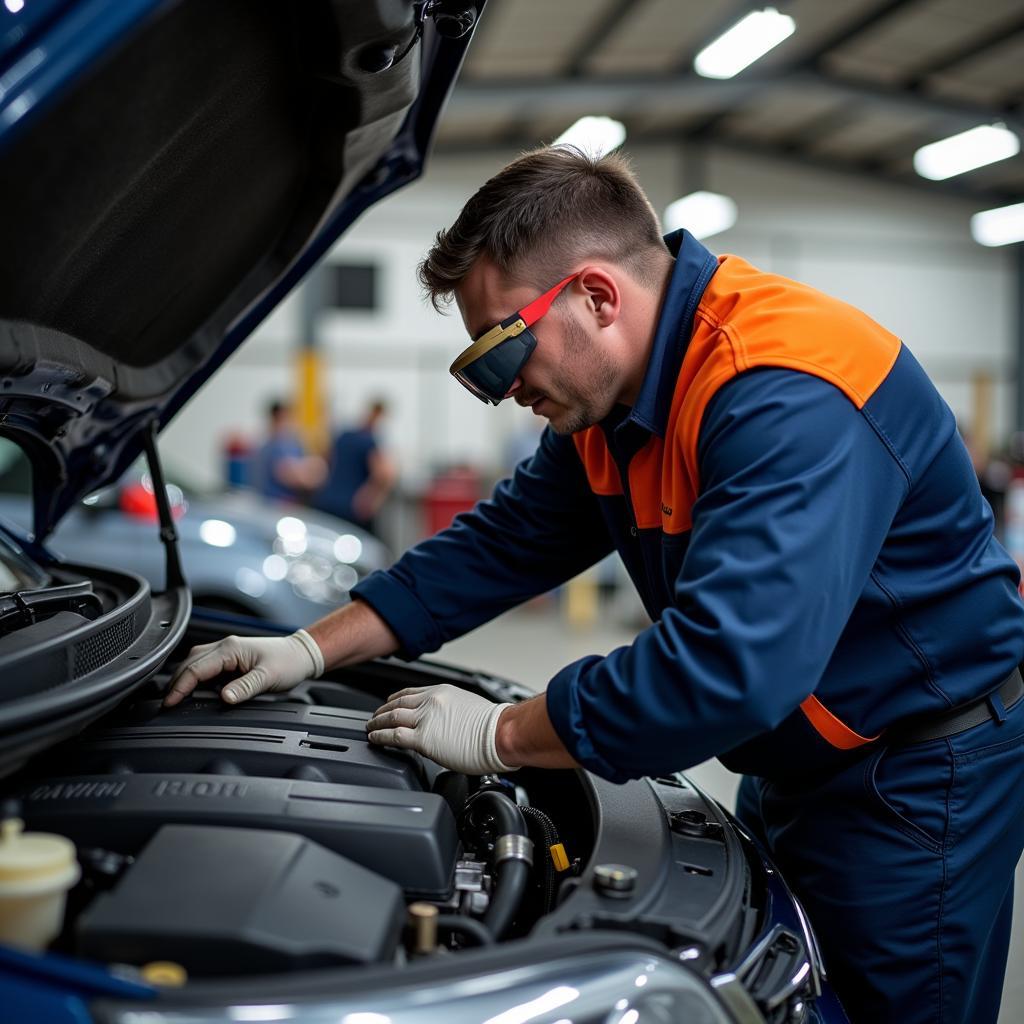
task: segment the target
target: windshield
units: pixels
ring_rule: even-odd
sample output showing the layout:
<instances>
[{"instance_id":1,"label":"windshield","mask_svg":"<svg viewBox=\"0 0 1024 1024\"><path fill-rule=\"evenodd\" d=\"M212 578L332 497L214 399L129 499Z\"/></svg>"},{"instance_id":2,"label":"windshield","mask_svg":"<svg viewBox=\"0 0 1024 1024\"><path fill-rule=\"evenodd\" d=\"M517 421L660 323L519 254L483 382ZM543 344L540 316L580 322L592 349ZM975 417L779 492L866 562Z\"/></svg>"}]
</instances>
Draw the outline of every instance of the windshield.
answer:
<instances>
[{"instance_id":1,"label":"windshield","mask_svg":"<svg viewBox=\"0 0 1024 1024\"><path fill-rule=\"evenodd\" d=\"M50 581L49 576L26 554L18 540L16 533L8 533L5 527L7 523L23 525L17 509L0 503L0 594L36 589L47 585ZM20 447L9 439L0 437L0 494L24 495L27 500L32 492L32 471L31 464Z\"/></svg>"},{"instance_id":2,"label":"windshield","mask_svg":"<svg viewBox=\"0 0 1024 1024\"><path fill-rule=\"evenodd\" d=\"M0 595L29 590L34 590L48 585L50 581L48 574L32 561L13 538L8 535L0 522Z\"/></svg>"},{"instance_id":3,"label":"windshield","mask_svg":"<svg viewBox=\"0 0 1024 1024\"><path fill-rule=\"evenodd\" d=\"M31 463L18 444L8 438L0 437L0 493L32 495L32 474Z\"/></svg>"},{"instance_id":4,"label":"windshield","mask_svg":"<svg viewBox=\"0 0 1024 1024\"><path fill-rule=\"evenodd\" d=\"M30 460L16 443L8 438L0 437L0 495L19 495L30 497L32 493L32 468ZM219 492L212 488L202 486L190 478L188 472L182 472L173 467L165 467L165 480L169 487L176 487L185 494L193 496L202 495L213 495ZM140 456L125 472L116 484L92 495L85 499L87 504L95 504L98 497L104 495L133 480L148 478L148 470L144 456Z\"/></svg>"}]
</instances>

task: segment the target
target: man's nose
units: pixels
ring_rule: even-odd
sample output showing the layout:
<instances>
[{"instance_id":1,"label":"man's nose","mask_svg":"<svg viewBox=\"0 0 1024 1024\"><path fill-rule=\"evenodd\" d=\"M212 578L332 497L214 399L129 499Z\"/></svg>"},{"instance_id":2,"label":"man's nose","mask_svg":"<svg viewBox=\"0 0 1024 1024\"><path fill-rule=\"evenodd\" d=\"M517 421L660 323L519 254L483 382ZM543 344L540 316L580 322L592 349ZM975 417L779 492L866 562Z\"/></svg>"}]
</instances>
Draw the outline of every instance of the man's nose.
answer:
<instances>
[{"instance_id":1,"label":"man's nose","mask_svg":"<svg viewBox=\"0 0 1024 1024\"><path fill-rule=\"evenodd\" d=\"M522 386L522 378L517 376L504 396L504 398L512 397Z\"/></svg>"}]
</instances>

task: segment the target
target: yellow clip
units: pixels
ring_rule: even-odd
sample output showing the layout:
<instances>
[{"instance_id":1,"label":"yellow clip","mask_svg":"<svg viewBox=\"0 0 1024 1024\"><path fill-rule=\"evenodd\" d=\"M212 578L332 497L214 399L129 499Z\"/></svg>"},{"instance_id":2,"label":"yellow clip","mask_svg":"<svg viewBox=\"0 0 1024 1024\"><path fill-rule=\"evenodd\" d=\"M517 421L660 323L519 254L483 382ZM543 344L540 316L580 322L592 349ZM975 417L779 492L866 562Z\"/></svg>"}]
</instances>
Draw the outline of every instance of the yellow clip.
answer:
<instances>
[{"instance_id":1,"label":"yellow clip","mask_svg":"<svg viewBox=\"0 0 1024 1024\"><path fill-rule=\"evenodd\" d=\"M563 844L559 843L550 847L549 852L556 870L562 872L569 869L570 864Z\"/></svg>"},{"instance_id":2,"label":"yellow clip","mask_svg":"<svg viewBox=\"0 0 1024 1024\"><path fill-rule=\"evenodd\" d=\"M150 984L165 987L182 987L187 983L188 977L185 968L175 962L163 961L155 961L143 965L140 970L143 979Z\"/></svg>"}]
</instances>

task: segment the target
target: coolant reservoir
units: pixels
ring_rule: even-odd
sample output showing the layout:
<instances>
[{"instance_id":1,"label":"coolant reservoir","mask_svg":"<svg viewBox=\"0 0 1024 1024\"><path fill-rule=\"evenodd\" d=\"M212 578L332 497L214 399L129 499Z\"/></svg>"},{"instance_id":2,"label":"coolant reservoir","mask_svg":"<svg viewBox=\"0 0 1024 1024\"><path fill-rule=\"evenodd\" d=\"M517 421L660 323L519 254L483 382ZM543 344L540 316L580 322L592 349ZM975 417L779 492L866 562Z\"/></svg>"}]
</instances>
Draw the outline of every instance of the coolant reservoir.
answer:
<instances>
[{"instance_id":1,"label":"coolant reservoir","mask_svg":"<svg viewBox=\"0 0 1024 1024\"><path fill-rule=\"evenodd\" d=\"M30 950L42 950L61 932L67 892L77 883L81 872L76 859L74 844L65 837L47 833L24 832L22 819L9 818L0 823L0 942Z\"/></svg>"}]
</instances>

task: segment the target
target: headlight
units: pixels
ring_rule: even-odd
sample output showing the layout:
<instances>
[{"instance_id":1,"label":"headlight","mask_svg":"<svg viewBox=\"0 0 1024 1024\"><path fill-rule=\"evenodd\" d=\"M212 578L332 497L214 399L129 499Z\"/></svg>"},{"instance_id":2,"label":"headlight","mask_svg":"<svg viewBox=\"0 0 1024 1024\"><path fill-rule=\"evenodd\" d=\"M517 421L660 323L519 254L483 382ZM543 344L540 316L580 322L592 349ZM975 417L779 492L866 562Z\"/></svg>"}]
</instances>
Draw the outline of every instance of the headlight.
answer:
<instances>
[{"instance_id":1,"label":"headlight","mask_svg":"<svg viewBox=\"0 0 1024 1024\"><path fill-rule=\"evenodd\" d=\"M360 580L360 574L354 564L363 554L363 542L353 534L339 535L309 527L298 518L290 516L281 519L277 524L272 554L265 559L262 566L263 575L269 580L276 581L286 580L300 597L323 605L337 605L345 601L351 588Z\"/></svg>"},{"instance_id":2,"label":"headlight","mask_svg":"<svg viewBox=\"0 0 1024 1024\"><path fill-rule=\"evenodd\" d=\"M340 562L350 565L359 561L363 551L363 542L353 534L343 534L337 538L333 546L333 553Z\"/></svg>"},{"instance_id":3,"label":"headlight","mask_svg":"<svg viewBox=\"0 0 1024 1024\"><path fill-rule=\"evenodd\" d=\"M206 519L199 525L199 538L209 545L217 547L231 547L237 539L237 532L234 526L227 521L216 519Z\"/></svg>"},{"instance_id":4,"label":"headlight","mask_svg":"<svg viewBox=\"0 0 1024 1024\"><path fill-rule=\"evenodd\" d=\"M290 560L286 577L298 594L309 600L326 604L337 604L346 598L350 589L358 582L359 576L355 569L345 564L339 565L327 557L311 552L307 552Z\"/></svg>"},{"instance_id":5,"label":"headlight","mask_svg":"<svg viewBox=\"0 0 1024 1024\"><path fill-rule=\"evenodd\" d=\"M555 960L538 956L538 963L512 968L495 968L491 973L431 981L429 970L396 971L393 983L363 994L286 1003L274 1002L233 1006L193 1006L162 1010L151 1004L144 1009L118 1011L109 1016L119 1024L234 1024L239 1021L258 1021L298 1024L420 1024L443 1019L446 1024L650 1024L731 1024L731 1019L704 979L670 958L627 950L615 952L605 950L585 956L577 955Z\"/></svg>"}]
</instances>

